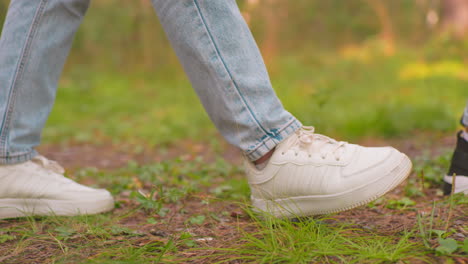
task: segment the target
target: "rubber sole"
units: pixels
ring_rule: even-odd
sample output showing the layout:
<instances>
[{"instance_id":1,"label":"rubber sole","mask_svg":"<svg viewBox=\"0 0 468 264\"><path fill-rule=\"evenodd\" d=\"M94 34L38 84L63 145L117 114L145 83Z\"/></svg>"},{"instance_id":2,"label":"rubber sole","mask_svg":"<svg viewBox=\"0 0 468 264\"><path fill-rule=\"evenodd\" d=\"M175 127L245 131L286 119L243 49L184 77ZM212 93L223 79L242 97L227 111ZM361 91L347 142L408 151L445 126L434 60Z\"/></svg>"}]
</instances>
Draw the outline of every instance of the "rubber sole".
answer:
<instances>
[{"instance_id":1,"label":"rubber sole","mask_svg":"<svg viewBox=\"0 0 468 264\"><path fill-rule=\"evenodd\" d=\"M264 213L280 218L293 218L334 213L344 211L367 204L382 196L396 187L408 177L412 168L412 164L409 158L404 154L399 164L389 173L364 186L338 194L322 196L308 196L294 197L272 200L260 199L252 197L252 203L257 212Z\"/></svg>"},{"instance_id":2,"label":"rubber sole","mask_svg":"<svg viewBox=\"0 0 468 264\"><path fill-rule=\"evenodd\" d=\"M455 184L454 193L463 193L468 195L468 176L460 175L456 176L455 177ZM445 177L444 175L444 183L443 187L444 195L450 195L452 191L452 178L453 176L446 175Z\"/></svg>"},{"instance_id":3,"label":"rubber sole","mask_svg":"<svg viewBox=\"0 0 468 264\"><path fill-rule=\"evenodd\" d=\"M112 210L114 207L114 201L112 197L100 200L77 201L40 199L0 199L0 219L37 216L49 216L53 215L58 216L71 216L93 214L101 213Z\"/></svg>"}]
</instances>

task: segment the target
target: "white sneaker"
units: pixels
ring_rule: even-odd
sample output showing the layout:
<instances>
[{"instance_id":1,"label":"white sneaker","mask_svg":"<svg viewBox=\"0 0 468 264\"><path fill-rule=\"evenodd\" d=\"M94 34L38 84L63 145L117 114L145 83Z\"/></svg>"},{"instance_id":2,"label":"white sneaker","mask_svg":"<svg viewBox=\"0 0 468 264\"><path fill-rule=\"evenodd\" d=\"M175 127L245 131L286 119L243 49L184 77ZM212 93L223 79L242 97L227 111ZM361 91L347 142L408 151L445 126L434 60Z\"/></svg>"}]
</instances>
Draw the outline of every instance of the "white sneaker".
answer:
<instances>
[{"instance_id":1,"label":"white sneaker","mask_svg":"<svg viewBox=\"0 0 468 264\"><path fill-rule=\"evenodd\" d=\"M267 166L259 171L251 162L245 161L246 172L251 189L251 197L253 205L258 210L280 217L288 218L332 213L346 210L369 203L396 187L409 175L412 165L410 159L404 154L391 147L369 148L343 142L339 142L322 135L314 134L314 127L304 127L278 145Z\"/></svg>"},{"instance_id":2,"label":"white sneaker","mask_svg":"<svg viewBox=\"0 0 468 264\"><path fill-rule=\"evenodd\" d=\"M49 160L42 156L37 156L31 160L20 164L0 166L0 219L30 216L42 216L47 215L70 216L85 214L94 214L108 211L114 208L114 202L110 193L103 189L94 189L79 184L63 176L64 170L58 163Z\"/></svg>"}]
</instances>

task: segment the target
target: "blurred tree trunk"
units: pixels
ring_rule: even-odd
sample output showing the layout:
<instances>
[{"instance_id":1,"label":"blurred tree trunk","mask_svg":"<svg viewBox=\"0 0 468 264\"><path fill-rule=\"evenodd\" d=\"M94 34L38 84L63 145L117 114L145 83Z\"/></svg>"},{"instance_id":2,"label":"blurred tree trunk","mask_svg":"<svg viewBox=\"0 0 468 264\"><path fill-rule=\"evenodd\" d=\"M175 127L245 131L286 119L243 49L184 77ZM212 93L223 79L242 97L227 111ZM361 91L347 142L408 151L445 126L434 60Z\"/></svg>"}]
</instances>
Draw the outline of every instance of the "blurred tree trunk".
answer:
<instances>
[{"instance_id":1,"label":"blurred tree trunk","mask_svg":"<svg viewBox=\"0 0 468 264\"><path fill-rule=\"evenodd\" d=\"M382 0L366 0L366 1L375 13L377 17L380 24L381 29L380 36L384 44L384 52L388 55L394 54L394 32L392 22L387 8Z\"/></svg>"},{"instance_id":2,"label":"blurred tree trunk","mask_svg":"<svg viewBox=\"0 0 468 264\"><path fill-rule=\"evenodd\" d=\"M468 0L442 0L442 25L444 29L454 34L458 37L462 38L468 36Z\"/></svg>"},{"instance_id":3,"label":"blurred tree trunk","mask_svg":"<svg viewBox=\"0 0 468 264\"><path fill-rule=\"evenodd\" d=\"M246 4L244 9L242 10L242 14L248 25L250 26L251 24L252 17L253 13L257 7L259 0L246 0Z\"/></svg>"},{"instance_id":4,"label":"blurred tree trunk","mask_svg":"<svg viewBox=\"0 0 468 264\"><path fill-rule=\"evenodd\" d=\"M272 62L277 53L278 49L278 42L280 25L281 17L284 13L280 5L281 0L247 0L245 8L243 10L243 15L249 25L252 21L253 15L258 14L263 23L263 29L262 27L263 36L259 44L264 59L267 64ZM283 1L284 5L288 2Z\"/></svg>"},{"instance_id":5,"label":"blurred tree trunk","mask_svg":"<svg viewBox=\"0 0 468 264\"><path fill-rule=\"evenodd\" d=\"M268 65L271 61L272 62L277 53L279 22L277 4L278 0L263 0L264 4L262 8L262 11L266 26L265 30L265 34L261 48L265 60Z\"/></svg>"}]
</instances>

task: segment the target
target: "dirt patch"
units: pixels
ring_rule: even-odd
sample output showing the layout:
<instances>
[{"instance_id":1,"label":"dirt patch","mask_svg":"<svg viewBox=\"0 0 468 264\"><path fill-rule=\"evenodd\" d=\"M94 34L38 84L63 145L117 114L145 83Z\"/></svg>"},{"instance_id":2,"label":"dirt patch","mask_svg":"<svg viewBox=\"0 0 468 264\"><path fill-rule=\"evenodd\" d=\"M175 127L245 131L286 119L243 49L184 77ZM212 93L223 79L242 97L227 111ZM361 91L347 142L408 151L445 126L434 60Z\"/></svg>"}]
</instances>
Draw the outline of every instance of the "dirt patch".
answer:
<instances>
[{"instance_id":1,"label":"dirt patch","mask_svg":"<svg viewBox=\"0 0 468 264\"><path fill-rule=\"evenodd\" d=\"M69 260L74 258L70 254L76 254L76 259L98 258L103 248L118 245L125 242L139 247L152 243L166 243L172 239L179 240L177 257L182 258L198 257L186 263L207 263L203 256L211 256L210 261L214 261L213 254L217 253L217 248L222 248L228 245L232 247L241 243L242 232L255 232L256 228L250 218L235 201L221 200L211 196L208 187L195 195L191 195L176 203L167 205L169 210L164 217L141 210L135 210L138 206L134 200L129 198L129 192L123 192L115 197L121 206L111 213L113 218L119 219L119 225L137 231L136 235L115 234L112 238L93 248L80 249L76 253L72 246L87 243L94 238L89 236L69 240L66 244L70 247ZM424 190L424 196L412 199L418 204L408 209L391 209L386 202L377 203L373 206L365 206L333 215L328 224L345 222L365 231L388 235L400 234L406 230L416 230L418 214L434 215L434 229L443 230L448 224L455 238L461 241L468 236L466 229L468 207L465 205L457 207L449 213L449 206L433 207L434 201L441 201L443 197L435 186ZM110 145L99 146L81 145L70 145L66 146L46 145L40 148L41 153L60 162L68 168L96 167L100 169L112 169L125 166L129 160L134 160L142 164L156 162L164 159L185 155L188 159L202 156L209 160L218 155L206 144L187 141L177 147L173 147L165 153L149 150L133 153L124 148ZM64 253L64 249L51 239L43 240L30 237L23 241L15 240L0 244L0 263L49 263ZM392 145L414 158L424 153L438 156L444 149L453 148L456 138L452 135L438 135L431 134L423 136L424 140L397 139L393 140L366 139L358 143L375 146ZM240 154L235 148L223 143L223 157L238 164ZM401 199L404 195L404 183L385 196L386 201ZM204 247L204 250L193 250L180 239L182 233L189 234L198 247ZM0 221L0 229L23 223L23 220ZM202 214L207 218L199 224L190 223L189 217ZM433 263L444 263L446 258L428 254ZM48 229L45 227L37 233L42 237L47 236ZM467 263L464 258L452 258L453 263ZM242 175L233 175L240 180L244 180ZM155 219L155 223L148 223L149 218ZM414 179L417 177L414 173L409 177ZM431 241L432 245L436 245L436 241Z\"/></svg>"},{"instance_id":2,"label":"dirt patch","mask_svg":"<svg viewBox=\"0 0 468 264\"><path fill-rule=\"evenodd\" d=\"M148 164L172 159L179 157L189 160L193 159L197 157L201 157L208 162L220 157L237 164L241 161L241 152L236 148L230 145L222 139L219 139L218 151L214 151L211 145L205 142L195 142L188 140L182 141L177 145L166 146L162 148L143 148L136 150L130 146L122 145L116 145L108 142L100 145L95 145L72 143L59 145L51 144L46 144L38 147L38 151L43 155L62 164L63 166L72 170L79 168L93 167L105 170L120 168L127 165L129 161L134 161L140 164Z\"/></svg>"},{"instance_id":3,"label":"dirt patch","mask_svg":"<svg viewBox=\"0 0 468 264\"><path fill-rule=\"evenodd\" d=\"M218 157L222 157L232 163L236 164L240 164L241 158L241 152L237 149L222 139L218 138L218 150L214 151L212 146L206 142L194 142L190 140L183 140L177 145L173 145L164 147L162 152L160 148L143 148L136 151L129 146L106 143L99 145L79 144L75 143L58 145L50 144L46 144L39 147L38 151L42 154L51 159L59 161L64 167L72 169L87 167L94 167L100 169L113 169L122 167L128 164L129 161L135 161L141 164L147 164L177 157L183 157L189 160L196 157L203 157L204 160L211 161ZM356 143L366 146L392 146L405 153L412 158L416 157L424 153L428 153L433 156L440 155L444 150L455 147L456 138L454 134L446 134L421 132L412 134L406 138L400 139L366 138Z\"/></svg>"}]
</instances>

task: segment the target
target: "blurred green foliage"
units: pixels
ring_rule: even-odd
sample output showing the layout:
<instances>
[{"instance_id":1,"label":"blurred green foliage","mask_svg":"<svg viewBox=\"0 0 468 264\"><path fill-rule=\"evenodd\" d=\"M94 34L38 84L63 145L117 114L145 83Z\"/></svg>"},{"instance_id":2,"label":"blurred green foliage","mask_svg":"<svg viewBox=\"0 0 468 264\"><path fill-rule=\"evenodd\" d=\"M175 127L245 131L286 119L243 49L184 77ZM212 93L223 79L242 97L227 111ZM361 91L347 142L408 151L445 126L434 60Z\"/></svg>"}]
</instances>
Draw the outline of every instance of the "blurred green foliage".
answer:
<instances>
[{"instance_id":1,"label":"blurred green foliage","mask_svg":"<svg viewBox=\"0 0 468 264\"><path fill-rule=\"evenodd\" d=\"M417 1L319 0L271 1L272 5L264 4L252 5L252 1L243 0L238 2L267 61L274 87L287 109L306 124L315 125L319 132L348 139L366 136L404 136L415 130L448 131L454 130L468 95L467 53L468 41L457 40L426 24L426 16L430 9L439 10L433 1ZM118 143L144 142L150 145L175 142L183 138L208 139L207 135L215 135L215 129L203 111L166 38L149 1L102 0L93 2L83 24L77 34L71 54L59 85L58 100L44 133L44 140L51 142L72 140L97 143L109 140ZM0 20L5 15L8 1L0 0ZM384 4L376 7L368 3ZM375 11L383 7L383 14Z\"/></svg>"},{"instance_id":2,"label":"blurred green foliage","mask_svg":"<svg viewBox=\"0 0 468 264\"><path fill-rule=\"evenodd\" d=\"M374 54L366 61L354 58L345 58L335 53L322 53L318 56L281 57L272 76L274 86L285 107L306 124L315 125L319 132L348 139L354 139L364 136L406 136L414 130L449 131L455 129L468 95L467 89L468 80L459 74L456 68L421 76L418 70L441 67L444 63L428 62L413 64L423 56L409 49L389 58L378 53ZM188 81L182 74L163 76L139 73L130 73L123 75L107 72L88 72L73 68L62 80L57 102L45 132L46 140L73 139L84 142L105 140L109 138L118 143L134 143L142 140L148 144L172 143L187 137L206 140L208 135L213 135L215 131L192 90Z\"/></svg>"},{"instance_id":3,"label":"blurred green foliage","mask_svg":"<svg viewBox=\"0 0 468 264\"><path fill-rule=\"evenodd\" d=\"M264 46L265 42L272 40L270 29L274 29L275 48L280 56L327 49L327 50L339 48L345 45L358 44L378 36L383 29L381 17L367 0L329 0L325 1L313 0L302 0L288 1L284 0L254 1L243 0L238 2L243 13L247 18L260 47ZM102 66L106 69L157 71L162 68L177 67L177 60L172 52L167 52L170 48L151 5L150 0L133 1L117 0L102 0L100 1L91 1L91 7L76 37L70 61L74 64L84 64L95 67ZM418 1L407 0L373 1L383 3L383 7L395 39L400 43L417 45L430 39L437 34L437 30L431 30L426 24L426 15L434 1L419 1L427 4L417 4ZM9 0L0 0L0 19L4 18ZM274 15L268 17L268 12Z\"/></svg>"}]
</instances>

